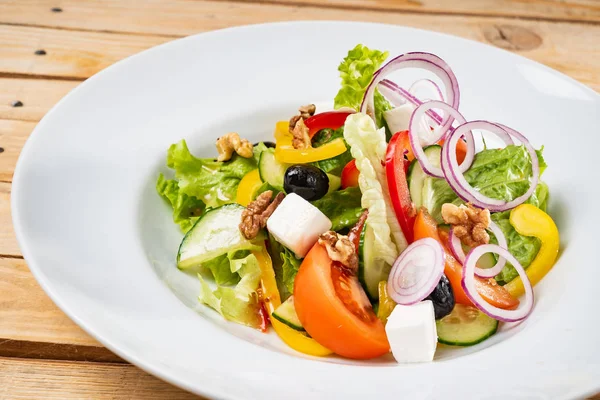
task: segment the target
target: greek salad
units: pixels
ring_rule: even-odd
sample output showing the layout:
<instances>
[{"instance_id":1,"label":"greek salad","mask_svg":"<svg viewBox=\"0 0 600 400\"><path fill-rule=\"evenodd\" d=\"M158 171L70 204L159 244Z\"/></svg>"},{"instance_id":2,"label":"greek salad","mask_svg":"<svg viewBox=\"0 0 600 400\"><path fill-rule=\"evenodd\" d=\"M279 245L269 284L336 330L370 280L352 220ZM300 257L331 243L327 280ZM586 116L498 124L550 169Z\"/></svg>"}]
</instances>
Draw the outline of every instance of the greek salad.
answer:
<instances>
[{"instance_id":1,"label":"greek salad","mask_svg":"<svg viewBox=\"0 0 600 400\"><path fill-rule=\"evenodd\" d=\"M391 353L399 363L432 361L438 344L469 347L494 335L501 323L522 321L529 316L535 303L533 287L553 268L559 249L559 231L547 211L549 188L540 178L546 168L542 148L536 149L521 132L497 122L467 119L460 111L460 92L456 76L446 62L432 53L412 52L388 59L388 53L358 45L349 52L338 67L342 84L334 100L334 111L320 111L312 104L301 106L289 120L276 122L272 140L253 144L238 133L225 133L216 140L218 159L202 159L192 155L184 140L169 147L166 165L173 170L173 177L158 176L157 191L172 207L174 220L185 234L177 252L177 268L199 278L199 301L218 312L225 319L267 332L271 327L284 342L296 351L315 356L337 355L354 359L370 359ZM434 81L424 78L405 88L390 80L390 74L406 68L421 69L438 78Z\"/></svg>"}]
</instances>

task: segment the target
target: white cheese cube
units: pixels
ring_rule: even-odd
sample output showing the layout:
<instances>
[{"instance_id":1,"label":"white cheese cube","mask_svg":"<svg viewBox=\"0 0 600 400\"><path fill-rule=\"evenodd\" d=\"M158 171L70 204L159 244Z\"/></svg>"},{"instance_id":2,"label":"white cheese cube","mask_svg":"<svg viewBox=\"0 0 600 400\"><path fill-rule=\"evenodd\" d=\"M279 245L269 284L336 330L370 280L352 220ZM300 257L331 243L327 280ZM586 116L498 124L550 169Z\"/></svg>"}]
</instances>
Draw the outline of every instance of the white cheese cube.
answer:
<instances>
[{"instance_id":1,"label":"white cheese cube","mask_svg":"<svg viewBox=\"0 0 600 400\"><path fill-rule=\"evenodd\" d=\"M385 111L383 115L389 128L392 133L395 133L409 129L410 120L415 108L412 104L408 103L390 110ZM432 132L428 125L426 118L423 118L418 125L418 135L422 146L431 144Z\"/></svg>"},{"instance_id":2,"label":"white cheese cube","mask_svg":"<svg viewBox=\"0 0 600 400\"><path fill-rule=\"evenodd\" d=\"M286 196L267 221L267 228L276 240L286 247L293 251L297 257L303 258L316 242L321 234L327 231L332 227L332 223L320 210L304 199L296 194L292 193Z\"/></svg>"},{"instance_id":3,"label":"white cheese cube","mask_svg":"<svg viewBox=\"0 0 600 400\"><path fill-rule=\"evenodd\" d=\"M394 357L398 363L404 363L427 362L432 361L436 350L437 340L437 334L433 304L429 299L410 306L396 305L392 313L389 317L385 328L392 352Z\"/></svg>"}]
</instances>

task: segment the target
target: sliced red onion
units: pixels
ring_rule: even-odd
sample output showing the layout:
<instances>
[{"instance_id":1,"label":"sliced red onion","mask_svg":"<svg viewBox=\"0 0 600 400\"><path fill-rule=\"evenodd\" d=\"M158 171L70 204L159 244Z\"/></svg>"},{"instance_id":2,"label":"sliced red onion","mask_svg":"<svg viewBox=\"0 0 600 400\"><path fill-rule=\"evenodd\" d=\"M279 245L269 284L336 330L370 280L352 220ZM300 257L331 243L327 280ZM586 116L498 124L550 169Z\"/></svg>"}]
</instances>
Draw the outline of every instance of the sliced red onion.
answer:
<instances>
[{"instance_id":1,"label":"sliced red onion","mask_svg":"<svg viewBox=\"0 0 600 400\"><path fill-rule=\"evenodd\" d=\"M424 103L418 98L412 95L412 94L388 79L384 79L378 84L378 89L382 95L392 103L396 107L405 104L407 101L411 103L416 107L417 107ZM440 125L443 119L440 115L433 110L427 110L426 114L430 117L435 124Z\"/></svg>"},{"instance_id":2,"label":"sliced red onion","mask_svg":"<svg viewBox=\"0 0 600 400\"><path fill-rule=\"evenodd\" d=\"M539 162L535 150L528 140L520 133L504 126L487 121L472 121L463 124L456 128L449 136L443 146L441 160L441 168L445 177L449 184L459 197L465 201L469 202L478 207L488 209L492 212L497 212L509 210L526 201L534 192L539 180ZM530 186L526 193L510 201L501 200L488 197L479 192L468 183L463 174L462 163L459 167L456 155L456 146L459 139L468 132L476 129L485 130L494 133L507 144L512 144L513 142L510 136L516 137L525 147L530 155L532 166L532 177Z\"/></svg>"},{"instance_id":3,"label":"sliced red onion","mask_svg":"<svg viewBox=\"0 0 600 400\"><path fill-rule=\"evenodd\" d=\"M440 88L435 82L430 79L422 79L413 83L408 90L414 97L415 93L421 88L426 88L434 93L436 97L430 97L425 99L444 101L444 97Z\"/></svg>"},{"instance_id":4,"label":"sliced red onion","mask_svg":"<svg viewBox=\"0 0 600 400\"><path fill-rule=\"evenodd\" d=\"M396 303L404 305L411 305L421 301L430 294L434 290L442 276L445 264L445 253L440 243L431 238L424 238L414 242L405 249L395 262L388 278L387 289L390 296Z\"/></svg>"},{"instance_id":5,"label":"sliced red onion","mask_svg":"<svg viewBox=\"0 0 600 400\"><path fill-rule=\"evenodd\" d=\"M436 74L444 84L446 93L445 97L447 101L453 108L458 109L460 98L460 94L458 84L456 77L447 63L436 55L430 53L418 52L411 52L395 57L374 73L374 76L366 91L362 102L360 112L373 116L374 114L374 92L380 82L389 74L401 69L408 68L421 68ZM440 130L443 135L451 126L454 118L448 114L442 119Z\"/></svg>"},{"instance_id":6,"label":"sliced red onion","mask_svg":"<svg viewBox=\"0 0 600 400\"><path fill-rule=\"evenodd\" d=\"M507 250L493 244L487 244L478 246L472 249L466 257L463 269L461 284L467 296L474 304L478 308L483 312L492 318L506 322L516 322L524 319L531 313L534 303L534 297L533 288L524 269L515 257ZM519 306L513 310L505 310L492 305L485 301L478 292L475 285L475 272L476 264L479 258L486 253L493 253L509 261L515 268L522 280L525 291L525 300L520 302Z\"/></svg>"},{"instance_id":7,"label":"sliced red onion","mask_svg":"<svg viewBox=\"0 0 600 400\"><path fill-rule=\"evenodd\" d=\"M424 152L418 130L418 124L423 117L426 111L433 108L437 108L443 110L445 114L450 116L461 124L465 124L465 119L460 112L442 101L428 101L416 108L411 117L409 124L409 138L413 152L424 172L429 175L440 178L444 178L444 173L441 168L431 164ZM469 130L464 133L467 144L467 152L464 161L459 167L462 172L466 171L471 165L473 161L475 153L475 144L473 136ZM426 141L426 145L432 144L438 142L442 137L434 133L430 139Z\"/></svg>"},{"instance_id":8,"label":"sliced red onion","mask_svg":"<svg viewBox=\"0 0 600 400\"><path fill-rule=\"evenodd\" d=\"M500 273L506 264L506 259L500 256L493 267L482 269L484 268L475 267L475 275L484 278L490 278L494 277ZM454 233L453 227L451 228L449 234L450 249L454 257L459 261L464 264L466 258L461 241ZM499 226L492 221L490 221L489 230L494 234L500 247L507 250L508 249L507 240Z\"/></svg>"}]
</instances>

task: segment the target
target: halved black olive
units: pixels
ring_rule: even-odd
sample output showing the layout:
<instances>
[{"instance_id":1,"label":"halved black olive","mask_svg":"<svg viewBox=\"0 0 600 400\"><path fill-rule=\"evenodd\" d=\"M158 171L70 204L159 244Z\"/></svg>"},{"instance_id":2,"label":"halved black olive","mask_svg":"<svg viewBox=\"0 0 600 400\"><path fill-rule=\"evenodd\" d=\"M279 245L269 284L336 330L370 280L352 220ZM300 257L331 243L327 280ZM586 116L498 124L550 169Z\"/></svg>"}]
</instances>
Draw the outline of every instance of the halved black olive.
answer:
<instances>
[{"instance_id":1,"label":"halved black olive","mask_svg":"<svg viewBox=\"0 0 600 400\"><path fill-rule=\"evenodd\" d=\"M296 164L287 168L284 177L284 189L286 193L294 193L309 201L317 200L323 197L329 190L329 179L326 173L320 169L314 166L301 164Z\"/></svg>"},{"instance_id":2,"label":"halved black olive","mask_svg":"<svg viewBox=\"0 0 600 400\"><path fill-rule=\"evenodd\" d=\"M442 277L433 291L425 300L431 300L434 307L435 319L438 320L451 313L455 305L455 300L452 288L446 276L442 274Z\"/></svg>"}]
</instances>

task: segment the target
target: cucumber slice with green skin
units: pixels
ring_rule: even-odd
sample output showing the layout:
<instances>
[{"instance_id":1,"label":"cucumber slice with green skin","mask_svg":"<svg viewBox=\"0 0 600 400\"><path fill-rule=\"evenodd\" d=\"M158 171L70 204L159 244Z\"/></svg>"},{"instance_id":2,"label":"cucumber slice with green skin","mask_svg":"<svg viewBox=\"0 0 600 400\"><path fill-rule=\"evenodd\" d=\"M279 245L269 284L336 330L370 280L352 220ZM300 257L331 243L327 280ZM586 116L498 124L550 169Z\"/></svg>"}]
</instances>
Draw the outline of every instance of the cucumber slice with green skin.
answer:
<instances>
[{"instance_id":1,"label":"cucumber slice with green skin","mask_svg":"<svg viewBox=\"0 0 600 400\"><path fill-rule=\"evenodd\" d=\"M217 208L207 211L188 232L183 239L180 245L177 257L177 264L180 269L186 269L198 266L204 262L231 251L255 248L255 246L252 242L244 238L239 229L239 225L244 207L238 204L228 204ZM264 240L264 233L261 232L256 240Z\"/></svg>"},{"instance_id":2,"label":"cucumber slice with green skin","mask_svg":"<svg viewBox=\"0 0 600 400\"><path fill-rule=\"evenodd\" d=\"M410 165L407 175L407 181L411 198L416 207L418 208L425 205L427 196L428 195L427 188L431 181L425 173L419 164L417 159L414 159ZM433 166L440 167L442 146L436 145L432 145L424 148L425 155Z\"/></svg>"},{"instance_id":3,"label":"cucumber slice with green skin","mask_svg":"<svg viewBox=\"0 0 600 400\"><path fill-rule=\"evenodd\" d=\"M293 296L291 296L284 302L273 312L272 317L283 323L288 326L298 331L305 331L296 313L294 303Z\"/></svg>"},{"instance_id":4,"label":"cucumber slice with green skin","mask_svg":"<svg viewBox=\"0 0 600 400\"><path fill-rule=\"evenodd\" d=\"M275 158L274 149L270 148L262 151L258 164L259 174L262 181L266 182L274 188L280 191L284 191L284 176L289 165L278 162Z\"/></svg>"},{"instance_id":5,"label":"cucumber slice with green skin","mask_svg":"<svg viewBox=\"0 0 600 400\"><path fill-rule=\"evenodd\" d=\"M461 346L470 346L479 343L493 335L497 331L498 325L498 321L488 316L474 307L457 303L451 313L436 322L438 341L443 344Z\"/></svg>"},{"instance_id":6,"label":"cucumber slice with green skin","mask_svg":"<svg viewBox=\"0 0 600 400\"><path fill-rule=\"evenodd\" d=\"M391 268L386 262L376 257L374 252L373 245L375 238L372 228L367 224L365 224L361 233L359 244L359 262L358 277L360 282L371 301L377 301L379 297L378 285L380 281L387 281Z\"/></svg>"}]
</instances>

